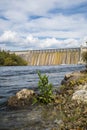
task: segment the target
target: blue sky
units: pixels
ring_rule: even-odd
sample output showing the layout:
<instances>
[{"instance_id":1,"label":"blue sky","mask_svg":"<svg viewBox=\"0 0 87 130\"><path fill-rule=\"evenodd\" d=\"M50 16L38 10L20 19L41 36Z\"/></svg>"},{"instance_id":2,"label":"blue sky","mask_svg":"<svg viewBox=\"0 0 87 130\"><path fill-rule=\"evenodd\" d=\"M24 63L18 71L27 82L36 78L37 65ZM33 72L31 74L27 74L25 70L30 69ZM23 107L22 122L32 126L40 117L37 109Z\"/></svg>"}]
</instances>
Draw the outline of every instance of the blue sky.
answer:
<instances>
[{"instance_id":1,"label":"blue sky","mask_svg":"<svg viewBox=\"0 0 87 130\"><path fill-rule=\"evenodd\" d=\"M66 0L0 0L0 48L3 49L10 50L14 50L43 49L60 48L79 47L81 46L79 45L86 45L87 37L87 0L72 0L74 1Z\"/></svg>"}]
</instances>

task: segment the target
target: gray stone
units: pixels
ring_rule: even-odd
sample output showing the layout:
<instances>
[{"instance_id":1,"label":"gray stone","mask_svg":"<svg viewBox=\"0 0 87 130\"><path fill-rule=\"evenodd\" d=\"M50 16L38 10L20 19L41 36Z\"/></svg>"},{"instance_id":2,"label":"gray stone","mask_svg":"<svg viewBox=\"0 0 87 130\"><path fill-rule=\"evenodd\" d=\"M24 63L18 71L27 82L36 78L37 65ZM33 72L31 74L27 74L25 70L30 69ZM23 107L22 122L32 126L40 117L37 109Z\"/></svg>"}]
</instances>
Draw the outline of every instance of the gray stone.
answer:
<instances>
[{"instance_id":1,"label":"gray stone","mask_svg":"<svg viewBox=\"0 0 87 130\"><path fill-rule=\"evenodd\" d=\"M75 76L76 77L81 75L81 74L78 70L77 72L73 72L65 75L64 79L67 80L70 78Z\"/></svg>"},{"instance_id":2,"label":"gray stone","mask_svg":"<svg viewBox=\"0 0 87 130\"><path fill-rule=\"evenodd\" d=\"M76 100L78 103L83 102L83 103L87 103L87 91L85 90L77 90L74 94L73 92L72 100Z\"/></svg>"},{"instance_id":3,"label":"gray stone","mask_svg":"<svg viewBox=\"0 0 87 130\"><path fill-rule=\"evenodd\" d=\"M14 107L18 108L21 107L21 108L25 106L31 105L33 100L33 98L35 94L36 93L32 90L27 89L24 89L20 90L20 91L15 94L17 95L11 96L8 100L8 106L14 108Z\"/></svg>"},{"instance_id":4,"label":"gray stone","mask_svg":"<svg viewBox=\"0 0 87 130\"><path fill-rule=\"evenodd\" d=\"M27 89L23 89L18 92L16 94L17 99L26 99L30 97L36 93L32 90Z\"/></svg>"},{"instance_id":5,"label":"gray stone","mask_svg":"<svg viewBox=\"0 0 87 130\"><path fill-rule=\"evenodd\" d=\"M83 85L81 85L77 86L77 89L80 90L86 90L87 92L87 84Z\"/></svg>"}]
</instances>

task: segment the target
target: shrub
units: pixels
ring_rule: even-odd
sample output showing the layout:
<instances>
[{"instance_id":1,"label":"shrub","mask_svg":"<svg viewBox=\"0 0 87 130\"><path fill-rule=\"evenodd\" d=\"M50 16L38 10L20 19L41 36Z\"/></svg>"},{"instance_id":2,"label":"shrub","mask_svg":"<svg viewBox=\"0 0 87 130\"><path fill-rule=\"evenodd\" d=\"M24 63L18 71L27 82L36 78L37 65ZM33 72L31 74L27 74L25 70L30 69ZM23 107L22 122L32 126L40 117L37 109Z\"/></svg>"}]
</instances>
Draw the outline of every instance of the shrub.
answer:
<instances>
[{"instance_id":1,"label":"shrub","mask_svg":"<svg viewBox=\"0 0 87 130\"><path fill-rule=\"evenodd\" d=\"M83 52L82 55L82 59L86 64L86 69L87 67L87 51L85 52Z\"/></svg>"},{"instance_id":2,"label":"shrub","mask_svg":"<svg viewBox=\"0 0 87 130\"><path fill-rule=\"evenodd\" d=\"M27 62L23 59L15 54L10 54L9 52L3 51L0 50L0 66L14 66L27 65Z\"/></svg>"},{"instance_id":3,"label":"shrub","mask_svg":"<svg viewBox=\"0 0 87 130\"><path fill-rule=\"evenodd\" d=\"M49 76L44 75L42 76L40 72L38 72L39 80L38 84L38 88L40 93L38 97L38 101L43 103L47 104L51 102L52 102L53 98L53 86L50 82L49 84L48 77Z\"/></svg>"}]
</instances>

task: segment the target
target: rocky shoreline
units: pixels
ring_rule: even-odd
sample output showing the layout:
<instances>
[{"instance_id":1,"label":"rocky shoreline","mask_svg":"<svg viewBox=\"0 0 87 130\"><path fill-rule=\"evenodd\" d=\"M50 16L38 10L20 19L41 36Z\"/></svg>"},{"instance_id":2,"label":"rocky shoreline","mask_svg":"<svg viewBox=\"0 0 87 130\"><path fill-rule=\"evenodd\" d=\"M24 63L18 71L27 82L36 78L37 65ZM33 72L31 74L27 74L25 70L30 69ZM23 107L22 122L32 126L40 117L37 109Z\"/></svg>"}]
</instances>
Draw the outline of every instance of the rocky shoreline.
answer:
<instances>
[{"instance_id":1,"label":"rocky shoreline","mask_svg":"<svg viewBox=\"0 0 87 130\"><path fill-rule=\"evenodd\" d=\"M61 83L60 89L57 91L54 99L53 104L56 109L57 110L62 112L62 118L60 122L60 124L58 120L58 127L56 128L51 129L54 130L87 130L87 73L86 71L83 71L79 72L74 72L70 74L65 75L65 76L62 82ZM23 107L27 105L31 105L33 100L33 97L37 96L34 91L26 89L24 89L16 93L16 95L9 98L8 102L8 106L12 108L21 107Z\"/></svg>"},{"instance_id":2,"label":"rocky shoreline","mask_svg":"<svg viewBox=\"0 0 87 130\"><path fill-rule=\"evenodd\" d=\"M60 103L58 103L58 108L61 108L61 110L63 113L63 117L62 121L63 121L60 126L60 130L87 130L87 73L86 71L82 71L80 72L76 72L66 75L65 75L64 79L61 84L62 84L60 88L59 94L58 95L58 99L56 99L60 101ZM59 107L60 106L62 107Z\"/></svg>"}]
</instances>

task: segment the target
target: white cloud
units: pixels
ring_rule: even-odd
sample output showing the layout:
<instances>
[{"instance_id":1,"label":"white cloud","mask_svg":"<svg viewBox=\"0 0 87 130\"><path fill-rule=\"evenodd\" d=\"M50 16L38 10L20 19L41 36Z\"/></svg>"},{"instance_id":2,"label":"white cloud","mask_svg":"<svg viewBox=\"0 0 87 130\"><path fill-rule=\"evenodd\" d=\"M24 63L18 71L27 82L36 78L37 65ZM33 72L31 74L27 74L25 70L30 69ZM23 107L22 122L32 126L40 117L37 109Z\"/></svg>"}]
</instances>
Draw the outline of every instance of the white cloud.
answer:
<instances>
[{"instance_id":1,"label":"white cloud","mask_svg":"<svg viewBox=\"0 0 87 130\"><path fill-rule=\"evenodd\" d=\"M78 41L74 39L66 39L68 40L64 40L64 42L67 47L71 47L75 48L76 47L80 47L81 45L80 41Z\"/></svg>"},{"instance_id":2,"label":"white cloud","mask_svg":"<svg viewBox=\"0 0 87 130\"><path fill-rule=\"evenodd\" d=\"M80 39L83 39L87 36L87 29L86 31L87 25L87 20L83 13L77 13L77 9L76 12L76 13L69 15L64 15L64 13L60 11L59 13L49 13L50 10L60 9L69 9L76 6L83 4L83 2L86 2L87 0L78 0L74 1L66 0L13 0L15 1L9 0L1 0L0 3L0 46L5 47L12 49L27 49L25 48L32 49L30 48L35 49L53 48L60 47L73 47L73 45L76 47L81 45ZM31 18L31 16L37 16L36 19ZM59 39L67 39L65 40L57 40ZM37 18L38 16L42 16L39 18ZM84 40L81 42L83 43L85 41ZM44 37L43 38L43 39L40 38ZM10 31L5 31L8 30ZM80 40L75 40L78 39Z\"/></svg>"},{"instance_id":3,"label":"white cloud","mask_svg":"<svg viewBox=\"0 0 87 130\"><path fill-rule=\"evenodd\" d=\"M9 10L5 12L5 17L8 18L11 22L18 23L22 22L23 19L23 23L25 20L25 23L27 19L27 15L23 13L19 12L21 11L12 10L12 11Z\"/></svg>"},{"instance_id":4,"label":"white cloud","mask_svg":"<svg viewBox=\"0 0 87 130\"><path fill-rule=\"evenodd\" d=\"M28 43L37 43L38 42L38 38L34 38L32 35L28 35L30 36L27 36L25 42Z\"/></svg>"},{"instance_id":5,"label":"white cloud","mask_svg":"<svg viewBox=\"0 0 87 130\"><path fill-rule=\"evenodd\" d=\"M0 40L0 42L15 42L16 40L17 35L16 32L6 31L1 35Z\"/></svg>"},{"instance_id":6,"label":"white cloud","mask_svg":"<svg viewBox=\"0 0 87 130\"><path fill-rule=\"evenodd\" d=\"M73 0L72 1L68 0L56 0L56 2L55 2L57 7L64 8L69 8L76 5L80 4L84 2L86 2L86 0L75 0L77 1Z\"/></svg>"},{"instance_id":7,"label":"white cloud","mask_svg":"<svg viewBox=\"0 0 87 130\"><path fill-rule=\"evenodd\" d=\"M23 36L15 32L8 31L4 32L4 34L0 36L0 47L2 48L6 48L6 46L9 51L10 49L13 50L18 50L20 48L21 51L21 48L30 49L40 49L55 48L59 48L63 47L61 48L72 47L79 47L81 44L81 42L77 40L73 39L59 40L53 37L51 38L40 39L37 37L35 37L31 34L27 35L27 37L23 37ZM12 45L14 48L12 49ZM9 44L10 42L10 46ZM2 44L3 43L5 44Z\"/></svg>"},{"instance_id":8,"label":"white cloud","mask_svg":"<svg viewBox=\"0 0 87 130\"><path fill-rule=\"evenodd\" d=\"M21 12L25 12L35 14L39 14L37 13L41 14L46 13L48 10L53 8L54 7L65 8L73 6L80 4L84 2L86 2L86 0L78 0L74 1L74 0L73 1L67 0L13 0L15 1L9 0L2 0L4 1L0 1L1 8L3 9L3 7L4 7L6 11L6 9L11 11L12 10L16 10Z\"/></svg>"}]
</instances>

